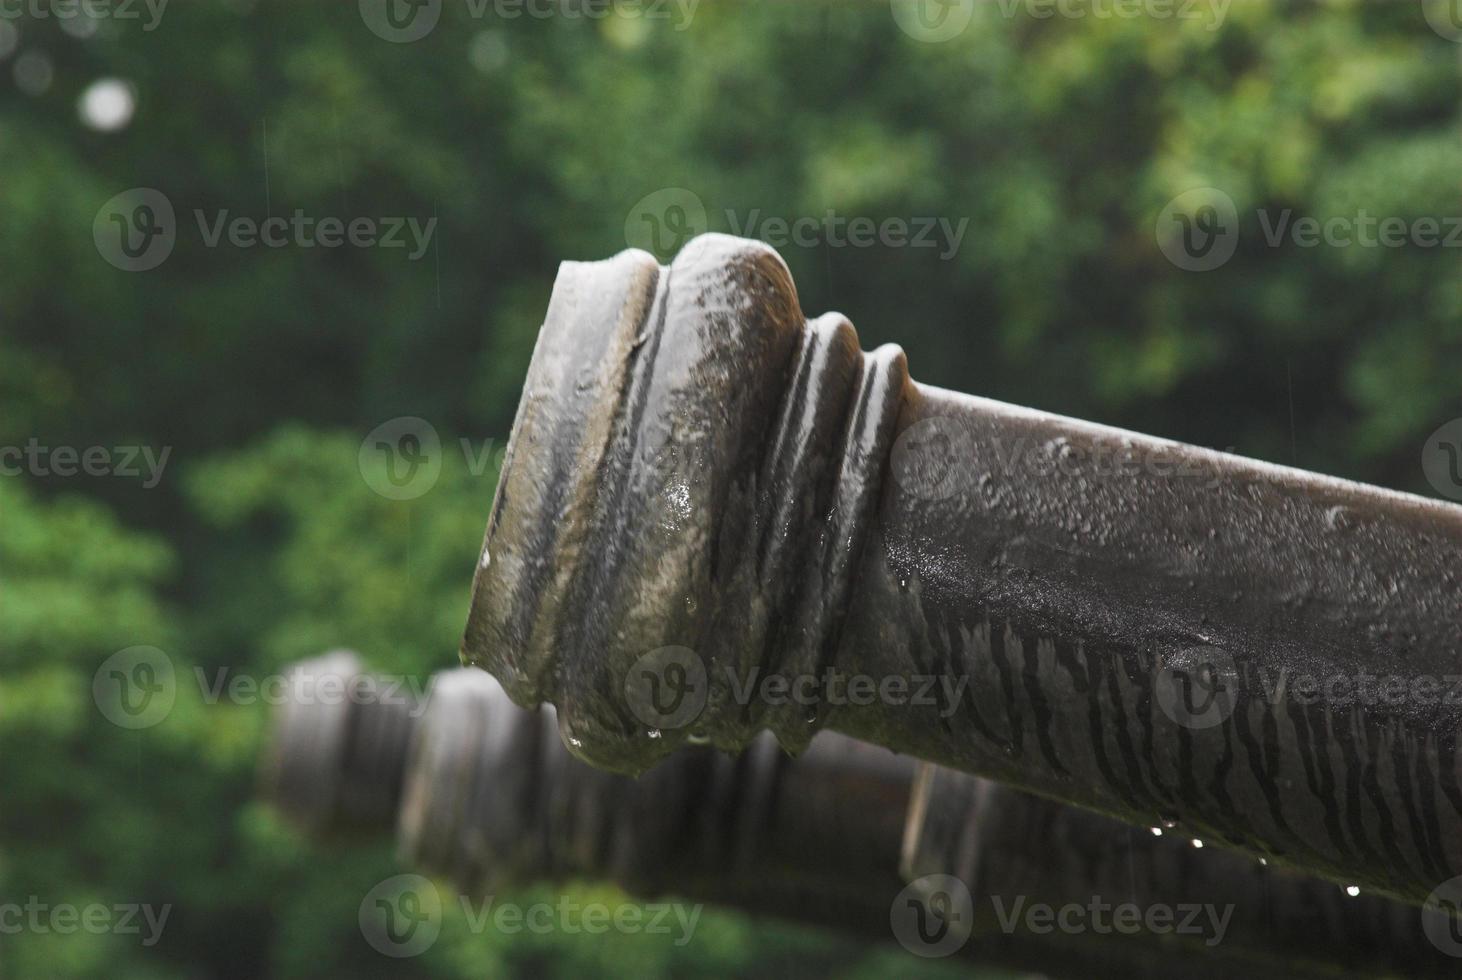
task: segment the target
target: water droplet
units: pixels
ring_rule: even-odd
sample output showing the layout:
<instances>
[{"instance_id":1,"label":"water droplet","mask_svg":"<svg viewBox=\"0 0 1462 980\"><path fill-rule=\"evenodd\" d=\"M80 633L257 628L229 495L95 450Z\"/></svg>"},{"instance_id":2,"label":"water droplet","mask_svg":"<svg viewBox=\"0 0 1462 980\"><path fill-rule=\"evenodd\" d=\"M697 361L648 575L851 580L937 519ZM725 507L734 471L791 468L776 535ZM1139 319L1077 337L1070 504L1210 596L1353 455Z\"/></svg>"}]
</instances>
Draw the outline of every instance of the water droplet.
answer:
<instances>
[{"instance_id":1,"label":"water droplet","mask_svg":"<svg viewBox=\"0 0 1462 980\"><path fill-rule=\"evenodd\" d=\"M1159 827L1151 827L1150 830L1153 836L1159 837L1163 835L1163 830Z\"/></svg>"},{"instance_id":2,"label":"water droplet","mask_svg":"<svg viewBox=\"0 0 1462 980\"><path fill-rule=\"evenodd\" d=\"M1260 856L1259 861L1259 865L1267 867L1268 863L1266 858Z\"/></svg>"},{"instance_id":3,"label":"water droplet","mask_svg":"<svg viewBox=\"0 0 1462 980\"><path fill-rule=\"evenodd\" d=\"M582 746L581 740L576 737L570 736L568 739L569 744L573 747L577 748Z\"/></svg>"},{"instance_id":4,"label":"water droplet","mask_svg":"<svg viewBox=\"0 0 1462 980\"><path fill-rule=\"evenodd\" d=\"M646 732L650 739L658 739L662 737L662 732L657 729L651 729Z\"/></svg>"},{"instance_id":5,"label":"water droplet","mask_svg":"<svg viewBox=\"0 0 1462 980\"><path fill-rule=\"evenodd\" d=\"M1159 822L1161 827L1168 830L1178 827L1180 821L1178 816L1173 815L1162 815Z\"/></svg>"},{"instance_id":6,"label":"water droplet","mask_svg":"<svg viewBox=\"0 0 1462 980\"><path fill-rule=\"evenodd\" d=\"M1358 897L1360 893L1360 888L1356 885L1348 885L1345 889L1347 895L1351 897Z\"/></svg>"},{"instance_id":7,"label":"water droplet","mask_svg":"<svg viewBox=\"0 0 1462 980\"><path fill-rule=\"evenodd\" d=\"M135 111L136 93L130 84L114 78L104 78L95 82L84 91L78 101L78 113L83 123L90 128L102 132L114 132L125 128L131 120Z\"/></svg>"},{"instance_id":8,"label":"water droplet","mask_svg":"<svg viewBox=\"0 0 1462 980\"><path fill-rule=\"evenodd\" d=\"M1192 846L1195 848L1201 849L1204 845L1201 839L1196 839L1196 838L1191 841Z\"/></svg>"}]
</instances>

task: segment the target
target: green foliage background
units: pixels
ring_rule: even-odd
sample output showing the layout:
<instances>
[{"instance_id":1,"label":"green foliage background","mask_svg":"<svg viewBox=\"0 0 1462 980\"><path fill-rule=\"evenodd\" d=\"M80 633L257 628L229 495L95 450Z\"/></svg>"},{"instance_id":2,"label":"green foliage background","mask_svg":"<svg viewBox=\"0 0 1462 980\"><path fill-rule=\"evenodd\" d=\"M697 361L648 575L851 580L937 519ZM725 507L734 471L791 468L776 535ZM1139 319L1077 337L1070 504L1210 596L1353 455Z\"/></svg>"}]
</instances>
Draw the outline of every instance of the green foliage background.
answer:
<instances>
[{"instance_id":1,"label":"green foliage background","mask_svg":"<svg viewBox=\"0 0 1462 980\"><path fill-rule=\"evenodd\" d=\"M713 230L730 230L750 215L969 218L958 254L911 248L784 247L808 312L839 308L857 323L865 344L902 343L920 380L1423 493L1421 439L1461 410L1462 252L1443 248L1269 247L1255 214L1434 217L1462 214L1461 47L1438 35L1410 0L1235 0L1222 21L1043 17L987 1L954 41L921 43L898 29L887 3L701 2L691 19L478 16L451 0L428 38L392 45L368 31L354 3L175 1L152 32L116 19L79 38L52 16L6 16L19 44L0 65L0 445L172 447L163 480L0 476L0 901L172 903L163 941L145 949L134 935L0 935L0 974L22 978L631 976L881 975L938 969L885 950L729 913L709 915L683 949L651 937L474 935L451 909L440 942L416 960L386 961L362 942L355 920L360 896L395 869L388 843L314 851L251 799L266 707L204 703L192 669L258 676L333 646L356 647L379 669L425 674L452 664L496 469L473 473L457 442L504 441L557 262L619 251L634 203L662 187L688 188L705 203ZM437 217L433 248L417 262L392 249L208 248L192 214ZM145 643L167 650L180 671L179 700L163 724L136 732L110 726L91 702L91 675L111 652ZM159 269L130 275L104 263L92 241L93 218L111 196L138 185L165 192L179 213L177 248ZM442 479L419 500L389 501L370 490L356 460L362 438L381 421L404 414L431 420L446 446ZM1235 258L1207 274L1179 271L1159 251L1153 222L1169 198L1204 184L1227 191L1242 217ZM104 75L135 86L139 114L121 133L93 133L76 119L78 93ZM20 91L10 65L27 51L47 54L56 76L43 95Z\"/></svg>"}]
</instances>

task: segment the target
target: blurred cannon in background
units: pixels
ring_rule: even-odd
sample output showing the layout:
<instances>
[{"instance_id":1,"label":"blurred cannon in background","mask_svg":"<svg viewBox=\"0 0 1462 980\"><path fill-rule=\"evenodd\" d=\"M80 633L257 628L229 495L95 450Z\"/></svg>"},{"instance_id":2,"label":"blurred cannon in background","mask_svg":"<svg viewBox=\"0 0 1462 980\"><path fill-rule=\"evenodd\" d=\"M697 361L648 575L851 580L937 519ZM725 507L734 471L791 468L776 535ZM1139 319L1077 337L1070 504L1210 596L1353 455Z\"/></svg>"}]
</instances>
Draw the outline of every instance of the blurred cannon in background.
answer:
<instances>
[{"instance_id":1,"label":"blurred cannon in background","mask_svg":"<svg viewBox=\"0 0 1462 980\"><path fill-rule=\"evenodd\" d=\"M262 770L264 793L291 820L317 838L396 831L402 860L414 869L445 877L467 896L538 880L607 879L640 897L680 895L852 933L865 939L897 939L911 950L1060 976L1168 977L1178 966L1188 976L1453 976L1459 963L1426 940L1424 911L1373 895L1353 897L1328 882L1266 868L1258 862L1034 797L983 779L933 766L831 733L820 734L800 757L790 758L766 735L738 757L690 746L637 779L603 772L573 757L562 744L552 708L518 709L490 674L470 668L436 674L426 703L369 679L354 653L335 652L295 666L289 692L367 690L371 698L302 699L281 706ZM1170 928L1194 908L1195 930L1185 934L1113 930L1115 908L1171 909ZM1108 909L1078 932L1036 923L1020 910L1073 905ZM1208 908L1223 917L1218 931Z\"/></svg>"}]
</instances>

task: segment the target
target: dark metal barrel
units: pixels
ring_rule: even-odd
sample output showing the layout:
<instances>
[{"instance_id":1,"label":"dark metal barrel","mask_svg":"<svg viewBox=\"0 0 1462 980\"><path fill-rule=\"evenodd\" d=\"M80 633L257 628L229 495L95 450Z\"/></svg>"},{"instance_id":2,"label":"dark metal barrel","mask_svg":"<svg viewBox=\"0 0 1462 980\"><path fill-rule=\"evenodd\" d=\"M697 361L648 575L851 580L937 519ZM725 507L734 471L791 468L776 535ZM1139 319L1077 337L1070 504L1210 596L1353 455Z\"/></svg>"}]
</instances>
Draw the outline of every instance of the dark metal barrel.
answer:
<instances>
[{"instance_id":1,"label":"dark metal barrel","mask_svg":"<svg viewBox=\"0 0 1462 980\"><path fill-rule=\"evenodd\" d=\"M889 898L903 886L897 868L913 762L846 738L820 742L799 759L790 759L768 735L734 758L708 748L688 748L636 779L603 772L576 759L562 745L552 710L526 711L513 704L493 677L475 668L435 675L432 698L411 753L398 831L404 862L446 876L465 894L484 894L510 882L580 878L611 880L639 896L683 895L862 933L867 938L887 936Z\"/></svg>"},{"instance_id":2,"label":"dark metal barrel","mask_svg":"<svg viewBox=\"0 0 1462 980\"><path fill-rule=\"evenodd\" d=\"M691 738L738 750L768 727L793 751L825 727L1141 824L1177 823L1189 835L1417 902L1462 870L1462 801L1456 748L1462 677L1462 508L920 385L910 380L896 347L862 354L850 323L834 314L807 321L781 258L759 243L710 234L693 240L668 268L641 252L562 266L524 389L479 565L462 655L496 674L519 704L553 703L572 751L613 771L640 772Z\"/></svg>"},{"instance_id":3,"label":"dark metal barrel","mask_svg":"<svg viewBox=\"0 0 1462 980\"><path fill-rule=\"evenodd\" d=\"M1277 871L1235 853L1193 846L1175 827L1157 834L825 732L794 760L764 737L738 759L704 748L688 748L636 779L606 773L571 757L558 737L552 708L528 712L513 705L491 675L470 668L434 675L427 704L393 693L387 699L416 721L410 729L356 724L351 714L376 715L376 704L356 698L346 712L315 699L284 704L277 714L269 758L291 760L288 779L265 782L271 799L319 836L341 830L389 832L394 822L406 865L447 877L465 894L482 896L512 883L579 878L610 880L645 898L673 894L839 929L869 941L896 938L911 951L1066 976L1167 977L1181 961L1186 975L1224 977L1238 970L1254 976L1451 976L1462 961L1447 954L1449 919L1373 895L1351 896L1334 884ZM301 676L362 680L358 658L338 652L297 666ZM390 795L400 800L399 822L378 804ZM356 786L346 797L317 791L347 782ZM1042 907L1071 920L1041 922ZM365 769L354 761L370 754L381 763ZM938 900L951 889L964 894L958 903Z\"/></svg>"},{"instance_id":4,"label":"dark metal barrel","mask_svg":"<svg viewBox=\"0 0 1462 980\"><path fill-rule=\"evenodd\" d=\"M955 876L973 895L975 933L1002 934L1014 924L1018 935L1034 929L1050 943L1075 950L1099 948L1112 958L1166 957L1172 975L1196 957L1216 958L1231 975L1395 977L1455 977L1462 969L1462 922L1438 907L1420 908L1375 895L1356 893L1316 877L1284 871L1266 862L1190 839L1182 827L1135 827L1077 808L1053 803L995 782L927 763L921 765L912 798L904 850L904 876L914 881L938 874ZM1062 931L1063 921L1084 930L1073 936Z\"/></svg>"},{"instance_id":5,"label":"dark metal barrel","mask_svg":"<svg viewBox=\"0 0 1462 980\"><path fill-rule=\"evenodd\" d=\"M292 666L286 673L287 696L275 710L272 735L260 767L261 793L294 823L312 834L377 833L394 825L401 798L408 752L422 707L408 690L384 694L353 651L337 650Z\"/></svg>"},{"instance_id":6,"label":"dark metal barrel","mask_svg":"<svg viewBox=\"0 0 1462 980\"><path fill-rule=\"evenodd\" d=\"M492 676L473 667L434 674L424 704L403 687L378 683L353 653L337 651L291 667L288 699L277 708L261 768L261 792L294 823L317 838L395 832L405 864L446 877L465 894L486 895L505 885L572 878L609 880L638 896L680 895L847 932L867 941L887 941L891 898L902 888L898 858L915 761L854 740L829 736L793 760L767 735L737 757L693 746L636 780L595 769L570 755L559 738L552 708L532 712L515 706Z\"/></svg>"}]
</instances>

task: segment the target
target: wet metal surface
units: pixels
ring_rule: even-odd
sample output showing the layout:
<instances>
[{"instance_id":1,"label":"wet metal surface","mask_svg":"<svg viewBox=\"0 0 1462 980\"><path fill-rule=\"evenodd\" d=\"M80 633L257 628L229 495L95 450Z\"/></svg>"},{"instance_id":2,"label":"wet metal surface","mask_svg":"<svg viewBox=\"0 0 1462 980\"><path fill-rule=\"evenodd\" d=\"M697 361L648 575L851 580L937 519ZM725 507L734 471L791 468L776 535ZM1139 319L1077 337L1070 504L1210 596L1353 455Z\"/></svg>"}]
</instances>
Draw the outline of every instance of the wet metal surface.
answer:
<instances>
[{"instance_id":1,"label":"wet metal surface","mask_svg":"<svg viewBox=\"0 0 1462 980\"><path fill-rule=\"evenodd\" d=\"M825 731L793 760L764 735L737 759L706 748L687 748L634 780L595 769L569 755L557 734L553 709L520 710L486 672L469 668L434 675L425 703L396 686L371 685L366 690L394 692L379 698L326 703L304 687L275 713L265 790L269 799L317 837L395 830L405 865L445 877L465 896L491 895L525 881L608 879L645 898L682 895L851 932L866 941L899 941L919 955L942 953L1057 976L1170 977L1181 954L1185 977L1454 976L1458 961L1428 940L1427 928L1448 928L1416 908L1372 895L1351 896L1333 883L1289 873L1223 849L1193 847L1181 828L1136 828ZM354 654L338 652L297 665L295 673L347 682L368 678ZM963 894L941 933L935 892L942 887ZM413 725L382 724L382 707Z\"/></svg>"},{"instance_id":2,"label":"wet metal surface","mask_svg":"<svg viewBox=\"0 0 1462 980\"><path fill-rule=\"evenodd\" d=\"M805 320L784 264L766 245L711 234L692 241L667 269L642 252L562 266L524 390L475 582L463 657L494 672L519 704L554 703L570 750L608 770L640 772L690 738L738 750L766 727L794 751L823 726L1147 826L1169 821L1198 837L1418 902L1462 870L1462 805L1456 739L1462 703L1462 508L924 386L911 381L896 347L862 354L850 324L836 314ZM928 684L935 702L770 699L756 684L772 676L826 680L832 673ZM634 688L647 654L672 646L695 659L650 682L697 698L697 710L672 725L647 724Z\"/></svg>"}]
</instances>

